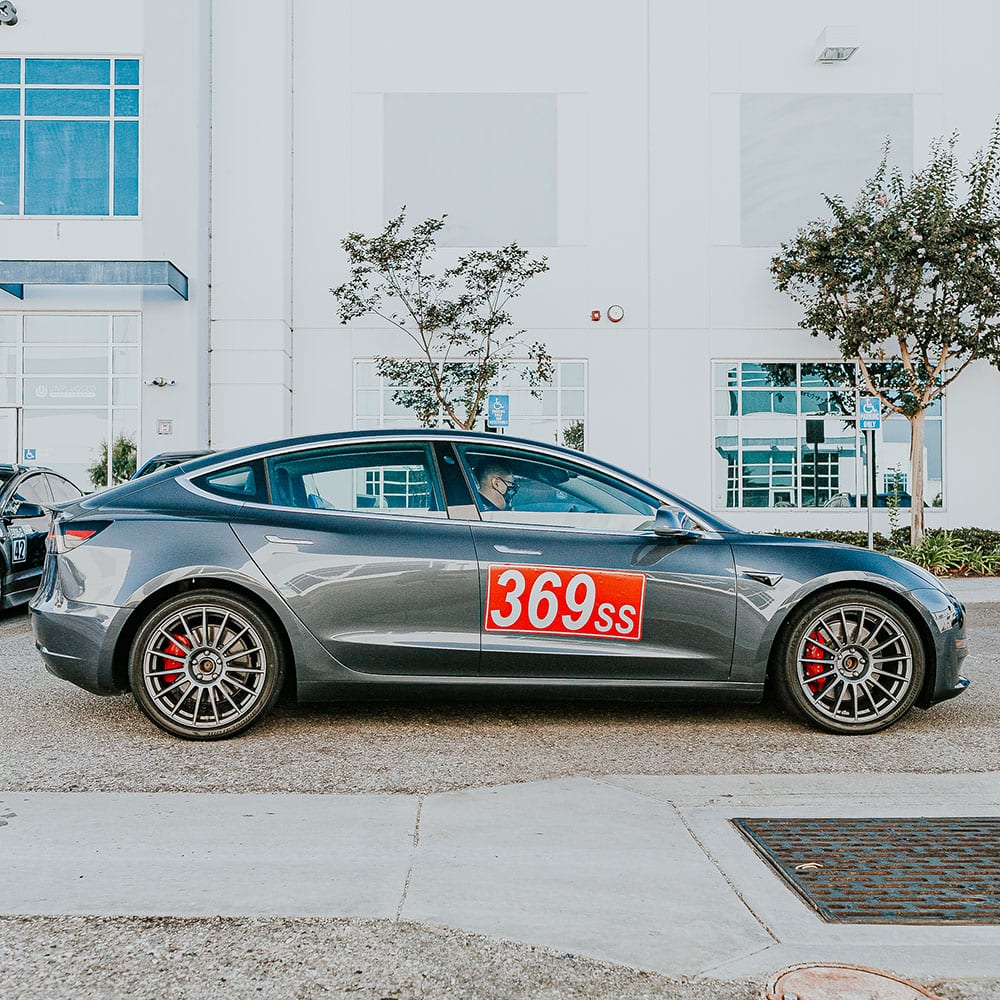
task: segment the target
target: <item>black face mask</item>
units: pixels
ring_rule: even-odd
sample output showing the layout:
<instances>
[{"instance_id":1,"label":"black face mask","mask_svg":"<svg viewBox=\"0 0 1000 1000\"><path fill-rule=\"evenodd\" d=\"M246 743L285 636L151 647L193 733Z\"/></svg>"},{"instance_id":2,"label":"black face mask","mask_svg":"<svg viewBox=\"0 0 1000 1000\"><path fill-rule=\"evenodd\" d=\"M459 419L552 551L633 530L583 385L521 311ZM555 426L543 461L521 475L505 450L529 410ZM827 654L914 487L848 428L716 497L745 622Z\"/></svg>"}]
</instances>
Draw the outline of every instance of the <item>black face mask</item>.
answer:
<instances>
[{"instance_id":1,"label":"black face mask","mask_svg":"<svg viewBox=\"0 0 1000 1000\"><path fill-rule=\"evenodd\" d=\"M508 481L502 477L499 477L503 483L505 488L503 495L506 503L509 505L518 492L518 484L513 480L508 483Z\"/></svg>"}]
</instances>

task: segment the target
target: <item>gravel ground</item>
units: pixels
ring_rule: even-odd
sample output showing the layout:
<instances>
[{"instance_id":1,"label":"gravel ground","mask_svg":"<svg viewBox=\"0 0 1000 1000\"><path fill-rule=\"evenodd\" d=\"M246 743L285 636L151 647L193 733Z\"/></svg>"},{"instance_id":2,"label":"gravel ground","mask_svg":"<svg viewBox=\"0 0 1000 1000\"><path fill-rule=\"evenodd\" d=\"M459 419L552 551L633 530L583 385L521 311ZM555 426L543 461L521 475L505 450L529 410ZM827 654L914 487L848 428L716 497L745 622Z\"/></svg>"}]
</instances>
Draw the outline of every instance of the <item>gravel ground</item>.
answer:
<instances>
[{"instance_id":1,"label":"gravel ground","mask_svg":"<svg viewBox=\"0 0 1000 1000\"><path fill-rule=\"evenodd\" d=\"M5 997L80 1000L121 998L149 1000L231 997L290 998L334 997L367 1000L567 1000L578 997L606 1000L759 1000L766 980L735 981L672 979L653 973L517 943L422 924L356 920L113 918L0 918L0 991ZM997 1000L996 982L922 982L943 1000Z\"/></svg>"},{"instance_id":2,"label":"gravel ground","mask_svg":"<svg viewBox=\"0 0 1000 1000\"><path fill-rule=\"evenodd\" d=\"M1000 605L977 605L970 612L970 654L964 671L974 683L964 696L926 712L916 711L889 732L860 739L835 737L810 730L769 706L697 706L547 702L538 700L414 701L375 705L301 706L286 702L272 718L241 738L215 744L192 744L162 735L147 722L129 697L97 698L47 675L37 657L23 613L0 618L0 789L8 791L434 792L571 775L881 771L934 773L1000 770L1000 676ZM523 944L421 924L365 920L0 917L0 997L37 998L343 997L364 1000L504 1000L581 998L691 1000L758 1000L764 980L680 980ZM924 982L943 1000L997 1000L1000 979Z\"/></svg>"},{"instance_id":3,"label":"gravel ground","mask_svg":"<svg viewBox=\"0 0 1000 1000\"><path fill-rule=\"evenodd\" d=\"M1000 770L1000 674L1000 604L974 606L970 615L970 653L964 669L973 686L960 697L926 711L916 710L889 731L860 739L819 733L780 713L776 706L638 704L494 699L472 703L442 699L359 705L306 706L286 702L273 716L242 737L220 743L194 744L159 733L142 715L129 696L99 699L47 674L35 652L23 613L0 621L0 788L8 790L303 792L389 792L428 793L573 775L759 773L872 771L938 773Z\"/></svg>"}]
</instances>

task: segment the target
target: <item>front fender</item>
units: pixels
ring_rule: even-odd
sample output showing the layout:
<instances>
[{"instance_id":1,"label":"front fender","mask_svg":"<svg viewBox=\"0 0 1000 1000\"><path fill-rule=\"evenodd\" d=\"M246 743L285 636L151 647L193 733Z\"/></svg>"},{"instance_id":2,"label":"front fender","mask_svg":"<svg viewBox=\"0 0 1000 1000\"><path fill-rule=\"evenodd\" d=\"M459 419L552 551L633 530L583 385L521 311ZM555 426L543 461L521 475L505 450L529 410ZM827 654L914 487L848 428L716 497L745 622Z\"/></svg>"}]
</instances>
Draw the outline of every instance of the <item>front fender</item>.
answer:
<instances>
[{"instance_id":1,"label":"front fender","mask_svg":"<svg viewBox=\"0 0 1000 1000\"><path fill-rule=\"evenodd\" d=\"M737 621L732 680L761 683L766 676L775 644L789 618L804 602L817 595L835 589L860 589L878 593L893 600L911 616L925 644L930 684L935 685L937 663L941 652L935 615L951 605L948 595L938 590L910 590L901 582L877 573L841 570L802 581L784 578L773 587L737 573Z\"/></svg>"}]
</instances>

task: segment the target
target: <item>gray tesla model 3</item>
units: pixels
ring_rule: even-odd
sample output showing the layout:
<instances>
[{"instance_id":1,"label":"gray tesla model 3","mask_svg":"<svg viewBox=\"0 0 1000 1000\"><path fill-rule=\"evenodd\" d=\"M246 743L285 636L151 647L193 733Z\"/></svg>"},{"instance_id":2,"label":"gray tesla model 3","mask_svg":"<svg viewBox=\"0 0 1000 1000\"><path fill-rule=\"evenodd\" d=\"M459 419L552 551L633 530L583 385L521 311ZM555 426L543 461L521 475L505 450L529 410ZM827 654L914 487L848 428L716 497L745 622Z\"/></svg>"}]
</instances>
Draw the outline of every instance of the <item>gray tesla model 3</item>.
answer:
<instances>
[{"instance_id":1,"label":"gray tesla model 3","mask_svg":"<svg viewBox=\"0 0 1000 1000\"><path fill-rule=\"evenodd\" d=\"M291 439L196 459L65 506L53 522L40 589L30 606L36 644L50 672L99 695L129 690L154 724L182 738L215 739L240 733L272 709L286 683L306 702L408 688L526 688L759 701L771 686L789 710L821 729L846 734L872 733L965 689L959 669L965 655L964 610L941 582L910 563L855 547L743 532L651 483L576 451L487 433L380 430Z\"/></svg>"}]
</instances>

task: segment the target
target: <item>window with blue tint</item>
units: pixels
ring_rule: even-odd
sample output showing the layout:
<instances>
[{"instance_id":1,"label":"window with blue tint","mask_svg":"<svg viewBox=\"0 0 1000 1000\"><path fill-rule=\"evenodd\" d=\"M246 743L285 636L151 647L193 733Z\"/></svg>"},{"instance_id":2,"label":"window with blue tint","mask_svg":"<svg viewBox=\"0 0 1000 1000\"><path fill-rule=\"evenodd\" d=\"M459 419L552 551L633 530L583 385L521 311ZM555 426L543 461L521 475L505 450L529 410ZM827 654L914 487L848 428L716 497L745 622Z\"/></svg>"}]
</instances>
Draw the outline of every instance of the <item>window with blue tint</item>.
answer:
<instances>
[{"instance_id":1,"label":"window with blue tint","mask_svg":"<svg viewBox=\"0 0 1000 1000\"><path fill-rule=\"evenodd\" d=\"M116 85L137 86L139 83L139 61L134 59L128 60L119 59L115 61L115 77L114 81Z\"/></svg>"},{"instance_id":2,"label":"window with blue tint","mask_svg":"<svg viewBox=\"0 0 1000 1000\"><path fill-rule=\"evenodd\" d=\"M139 213L140 61L136 59L83 58L1 58L0 69L0 215L85 216L136 217Z\"/></svg>"},{"instance_id":3,"label":"window with blue tint","mask_svg":"<svg viewBox=\"0 0 1000 1000\"><path fill-rule=\"evenodd\" d=\"M0 121L0 215L18 215L20 196L20 125L18 121Z\"/></svg>"},{"instance_id":4,"label":"window with blue tint","mask_svg":"<svg viewBox=\"0 0 1000 1000\"><path fill-rule=\"evenodd\" d=\"M103 59L28 59L25 63L25 84L110 85L110 60Z\"/></svg>"},{"instance_id":5,"label":"window with blue tint","mask_svg":"<svg viewBox=\"0 0 1000 1000\"><path fill-rule=\"evenodd\" d=\"M27 89L25 95L25 112L27 117L109 117L109 89L90 89L48 88L46 89Z\"/></svg>"},{"instance_id":6,"label":"window with blue tint","mask_svg":"<svg viewBox=\"0 0 1000 1000\"><path fill-rule=\"evenodd\" d=\"M25 173L24 214L29 215L109 215L109 165L110 131L108 122L27 120L25 124Z\"/></svg>"},{"instance_id":7,"label":"window with blue tint","mask_svg":"<svg viewBox=\"0 0 1000 1000\"><path fill-rule=\"evenodd\" d=\"M826 509L865 507L867 500L867 441L857 422L859 371L851 361L714 362L714 501L716 508L790 507ZM874 433L875 470L879 486L874 506L884 506L891 485L907 481L911 473L909 451L909 423L901 417L884 415L881 429ZM924 492L928 505L943 505L943 414L939 398L925 413ZM905 488L899 500L901 507L911 503ZM877 363L869 369L878 376Z\"/></svg>"},{"instance_id":8,"label":"window with blue tint","mask_svg":"<svg viewBox=\"0 0 1000 1000\"><path fill-rule=\"evenodd\" d=\"M114 135L115 144L114 199L113 213L117 216L133 216L138 214L139 181L138 174L138 121L116 121Z\"/></svg>"},{"instance_id":9,"label":"window with blue tint","mask_svg":"<svg viewBox=\"0 0 1000 1000\"><path fill-rule=\"evenodd\" d=\"M115 92L115 117L137 117L139 113L139 93L137 89L117 89Z\"/></svg>"}]
</instances>

